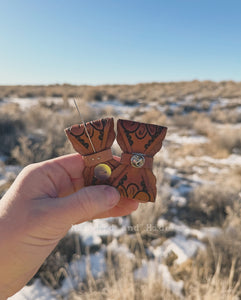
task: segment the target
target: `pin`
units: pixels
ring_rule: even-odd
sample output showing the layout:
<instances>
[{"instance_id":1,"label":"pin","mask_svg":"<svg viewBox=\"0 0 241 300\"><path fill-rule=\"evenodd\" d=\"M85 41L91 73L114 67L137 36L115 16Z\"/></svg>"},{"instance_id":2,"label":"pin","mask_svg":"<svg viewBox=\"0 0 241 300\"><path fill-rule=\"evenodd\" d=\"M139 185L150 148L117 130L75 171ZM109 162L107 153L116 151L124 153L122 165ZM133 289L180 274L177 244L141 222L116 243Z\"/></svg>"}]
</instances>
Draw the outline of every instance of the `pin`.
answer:
<instances>
[{"instance_id":1,"label":"pin","mask_svg":"<svg viewBox=\"0 0 241 300\"><path fill-rule=\"evenodd\" d=\"M95 165L94 171L94 175L98 180L102 181L106 180L110 177L112 172L110 167L107 164L101 163L96 166ZM76 100L74 97L74 103L76 108L79 114L80 118L80 119L84 126L86 134L90 142L92 148L95 153L96 153L96 151L89 134L84 120L82 117L76 102Z\"/></svg>"},{"instance_id":2,"label":"pin","mask_svg":"<svg viewBox=\"0 0 241 300\"><path fill-rule=\"evenodd\" d=\"M75 97L74 99L74 103L76 108L78 112L80 117L80 121L83 123L85 130L87 136L89 140L91 145L94 152L96 152L95 148L89 135L84 119L82 117L76 102Z\"/></svg>"}]
</instances>

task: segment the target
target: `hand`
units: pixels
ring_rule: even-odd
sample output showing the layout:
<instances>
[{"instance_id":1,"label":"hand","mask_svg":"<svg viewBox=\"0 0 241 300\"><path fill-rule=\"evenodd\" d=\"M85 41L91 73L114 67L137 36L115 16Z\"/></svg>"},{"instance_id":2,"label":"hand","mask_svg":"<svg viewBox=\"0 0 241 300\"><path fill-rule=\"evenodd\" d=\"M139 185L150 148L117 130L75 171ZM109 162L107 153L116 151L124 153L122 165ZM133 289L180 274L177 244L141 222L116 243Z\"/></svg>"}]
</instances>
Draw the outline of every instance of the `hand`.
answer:
<instances>
[{"instance_id":1,"label":"hand","mask_svg":"<svg viewBox=\"0 0 241 300\"><path fill-rule=\"evenodd\" d=\"M119 200L120 196L115 188L108 186L99 186L83 187L83 179L82 172L84 168L84 163L82 157L78 154L72 154L47 161L30 165L23 170L16 179L8 191L0 201L0 300L5 299L15 293L27 283L37 271L46 258L55 247L60 239L63 238L72 225L97 218L121 216L129 214L138 207L138 203L134 200L126 199Z\"/></svg>"}]
</instances>

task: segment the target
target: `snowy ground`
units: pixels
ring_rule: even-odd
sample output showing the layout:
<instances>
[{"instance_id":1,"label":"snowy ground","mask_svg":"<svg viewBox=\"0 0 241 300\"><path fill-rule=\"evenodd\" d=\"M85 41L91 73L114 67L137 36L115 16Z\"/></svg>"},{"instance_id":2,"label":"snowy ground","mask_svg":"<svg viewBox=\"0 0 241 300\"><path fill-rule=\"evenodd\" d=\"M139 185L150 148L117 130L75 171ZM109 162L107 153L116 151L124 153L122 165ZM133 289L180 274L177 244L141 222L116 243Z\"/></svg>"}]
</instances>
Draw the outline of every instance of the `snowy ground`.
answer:
<instances>
[{"instance_id":1,"label":"snowy ground","mask_svg":"<svg viewBox=\"0 0 241 300\"><path fill-rule=\"evenodd\" d=\"M128 246L120 242L120 237L127 235L130 225L130 218L123 218L96 220L92 222L88 222L73 227L70 232L78 233L81 241L86 247L95 247L99 250L87 256L83 255L71 263L66 270L67 277L63 280L61 288L57 290L51 290L42 284L38 278L31 286L26 286L14 296L8 299L15 300L45 299L48 300L57 299L58 295L66 297L71 290L76 288L79 282L85 279L87 275L87 269L90 268L93 276L97 278L106 272L106 264L105 255L107 251L121 253L130 259L134 259L134 255L128 247ZM203 241L206 237L222 234L222 229L215 227L205 227L198 229L189 227L178 219L178 214L176 213L170 221L161 216L157 223L157 227L166 231L175 232L175 235L166 239L161 245L158 239L153 239L146 251L148 254L148 259L144 259L141 267L136 269L134 274L135 278L141 279L145 280L150 273L162 278L164 285L182 298L183 282L174 280L165 261L170 254L175 254L176 258L174 263L179 266L188 260L194 258L199 249L205 249L205 244ZM192 156L180 157L176 160L174 165L166 167L162 170L164 178L168 178L175 183L168 191L171 195L169 209L177 212L180 207L186 206L186 197L189 192L196 187L205 183L205 179L202 178L203 174L208 171L213 174L219 173L223 171L227 173L230 167L241 165L241 155L232 154L224 159L217 159L207 156L196 157ZM207 143L208 139L205 137L192 134L188 135L181 135L178 133L172 133L167 135L166 140L169 143L177 144L199 145ZM90 104L93 109L103 108L103 106L113 106L114 110L122 116L128 115L132 111L140 105L129 106L123 103L116 101L102 103L98 102ZM20 170L20 167L0 165L0 186L13 179ZM18 103L23 110L36 102L29 98L23 99L14 98L9 100L14 103ZM187 164L192 165L192 174L179 174L178 167ZM211 110L215 105L222 106L227 105L226 99L218 99L212 103L208 109ZM168 152L168 147L164 147L159 158L171 161ZM191 99L185 99L169 107L174 111ZM150 103L147 105L143 105L140 110L147 110L151 107L156 107L156 103ZM111 237L111 242L108 244L102 244L103 237ZM60 101L59 99L50 98L46 100L50 102ZM159 106L156 108L163 111L163 107ZM7 102L4 100L1 104L2 106Z\"/></svg>"}]
</instances>

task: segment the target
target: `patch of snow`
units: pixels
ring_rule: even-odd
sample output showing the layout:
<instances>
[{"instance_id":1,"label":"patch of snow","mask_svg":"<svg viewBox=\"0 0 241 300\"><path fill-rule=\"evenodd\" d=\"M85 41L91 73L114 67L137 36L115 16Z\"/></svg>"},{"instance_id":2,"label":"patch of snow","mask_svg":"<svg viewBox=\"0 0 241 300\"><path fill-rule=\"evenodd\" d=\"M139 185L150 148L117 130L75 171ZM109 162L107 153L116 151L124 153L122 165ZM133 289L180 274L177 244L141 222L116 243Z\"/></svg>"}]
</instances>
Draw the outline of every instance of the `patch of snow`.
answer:
<instances>
[{"instance_id":1,"label":"patch of snow","mask_svg":"<svg viewBox=\"0 0 241 300\"><path fill-rule=\"evenodd\" d=\"M62 105L63 101L63 98L61 97L47 97L45 98L40 98L37 100L43 100L43 102L49 105L54 104L59 104L61 103ZM75 106L73 101L69 101L70 105L72 104L73 108Z\"/></svg>"},{"instance_id":2,"label":"patch of snow","mask_svg":"<svg viewBox=\"0 0 241 300\"><path fill-rule=\"evenodd\" d=\"M180 135L176 133L171 133L173 134L169 134L166 139L168 141L174 142L180 144L196 144L207 143L209 139L203 136L197 136L199 135L193 136L180 136Z\"/></svg>"},{"instance_id":3,"label":"patch of snow","mask_svg":"<svg viewBox=\"0 0 241 300\"><path fill-rule=\"evenodd\" d=\"M61 288L54 290L52 290L41 283L40 279L36 279L31 286L26 286L22 289L16 294L8 299L9 300L55 300L62 296L63 297L69 295L70 291L76 289L80 282L87 278L88 271L90 271L92 276L95 278L99 278L106 270L105 251L101 250L99 253L92 254L88 257L86 256L82 256L81 259L71 262L66 270L67 277L62 282Z\"/></svg>"},{"instance_id":4,"label":"patch of snow","mask_svg":"<svg viewBox=\"0 0 241 300\"><path fill-rule=\"evenodd\" d=\"M138 280L151 280L160 277L162 278L162 284L169 290L174 294L178 296L183 300L183 296L182 291L184 286L184 282L180 280L179 281L175 281L172 276L167 266L163 264L159 264L155 261L152 260L148 261L144 260L142 262L142 266L136 270L134 272L134 278Z\"/></svg>"},{"instance_id":5,"label":"patch of snow","mask_svg":"<svg viewBox=\"0 0 241 300\"><path fill-rule=\"evenodd\" d=\"M168 220L167 220L162 217L158 219L157 224L158 227L164 228L168 226L169 226L169 224Z\"/></svg>"},{"instance_id":6,"label":"patch of snow","mask_svg":"<svg viewBox=\"0 0 241 300\"><path fill-rule=\"evenodd\" d=\"M5 175L8 180L12 180L16 178L16 177L20 172L22 169L22 167L17 165L6 165L4 169L5 169Z\"/></svg>"},{"instance_id":7,"label":"patch of snow","mask_svg":"<svg viewBox=\"0 0 241 300\"><path fill-rule=\"evenodd\" d=\"M121 254L130 259L133 260L135 259L135 255L134 254L130 252L130 250L126 244L119 244L117 240L118 239L113 239L113 241L107 246L107 250L108 250L116 254Z\"/></svg>"},{"instance_id":8,"label":"patch of snow","mask_svg":"<svg viewBox=\"0 0 241 300\"><path fill-rule=\"evenodd\" d=\"M187 201L185 197L174 195L172 195L170 200L176 205L176 206L181 207L185 206L187 203Z\"/></svg>"},{"instance_id":9,"label":"patch of snow","mask_svg":"<svg viewBox=\"0 0 241 300\"><path fill-rule=\"evenodd\" d=\"M204 174L205 172L206 171L202 168L198 166L193 166L192 168L194 172L198 173L199 174Z\"/></svg>"},{"instance_id":10,"label":"patch of snow","mask_svg":"<svg viewBox=\"0 0 241 300\"><path fill-rule=\"evenodd\" d=\"M128 115L135 109L140 106L140 102L139 104L138 101L132 101L134 102L130 104L126 104L118 100L109 101L111 100L103 102L89 102L88 104L91 108L99 111L100 109L104 109L108 107L111 107L118 115L122 115L122 116L127 113L128 113Z\"/></svg>"},{"instance_id":11,"label":"patch of snow","mask_svg":"<svg viewBox=\"0 0 241 300\"><path fill-rule=\"evenodd\" d=\"M27 97L28 98L8 97L10 98L4 98L2 102L1 103L2 106L7 104L9 103L13 103L17 104L22 111L23 111L32 107L39 104L39 101L42 101L48 105L61 103L62 105L62 97L39 97L35 97L31 98Z\"/></svg>"},{"instance_id":12,"label":"patch of snow","mask_svg":"<svg viewBox=\"0 0 241 300\"><path fill-rule=\"evenodd\" d=\"M218 227L203 227L201 230L201 232L203 232L206 238L207 237L217 237L217 236L222 234L222 229Z\"/></svg>"},{"instance_id":13,"label":"patch of snow","mask_svg":"<svg viewBox=\"0 0 241 300\"><path fill-rule=\"evenodd\" d=\"M213 167L208 165L208 164L221 165L223 166L226 165L230 166L241 165L241 155L236 154L232 154L226 158L220 159L215 158L208 156L195 157L193 156L186 156L185 159L186 160L190 163L195 163L200 162L203 164L205 164L209 168ZM215 172L218 170L214 169L211 169L211 172ZM220 172L224 169L220 170L218 171Z\"/></svg>"},{"instance_id":14,"label":"patch of snow","mask_svg":"<svg viewBox=\"0 0 241 300\"><path fill-rule=\"evenodd\" d=\"M163 112L165 112L166 109L165 106L158 104L155 106L156 111L157 110ZM149 109L148 108L148 110L149 110Z\"/></svg>"},{"instance_id":15,"label":"patch of snow","mask_svg":"<svg viewBox=\"0 0 241 300\"><path fill-rule=\"evenodd\" d=\"M241 105L238 107L236 107L236 111L241 114ZM239 125L240 128L241 124L236 124Z\"/></svg>"},{"instance_id":16,"label":"patch of snow","mask_svg":"<svg viewBox=\"0 0 241 300\"><path fill-rule=\"evenodd\" d=\"M141 267L140 267L134 271L134 278L138 280L145 280L153 276L154 277L156 277L158 270L158 264L156 261L152 260L148 261L144 260L142 260L142 264Z\"/></svg>"},{"instance_id":17,"label":"patch of snow","mask_svg":"<svg viewBox=\"0 0 241 300\"><path fill-rule=\"evenodd\" d=\"M0 162L4 162L3 163L7 160L7 156L3 155L0 155Z\"/></svg>"},{"instance_id":18,"label":"patch of snow","mask_svg":"<svg viewBox=\"0 0 241 300\"><path fill-rule=\"evenodd\" d=\"M177 172L177 170L173 168L167 167L164 169L164 172L170 175L175 175Z\"/></svg>"},{"instance_id":19,"label":"patch of snow","mask_svg":"<svg viewBox=\"0 0 241 300\"><path fill-rule=\"evenodd\" d=\"M10 300L56 300L57 298L57 292L51 290L47 287L42 284L40 280L41 279L36 279L32 285L28 286L26 286L13 296L7 299Z\"/></svg>"},{"instance_id":20,"label":"patch of snow","mask_svg":"<svg viewBox=\"0 0 241 300\"><path fill-rule=\"evenodd\" d=\"M101 251L96 253L89 256L84 256L86 255L81 256L81 258L70 263L67 269L66 270L67 275L68 275L63 281L60 288L56 291L59 295L64 296L68 296L71 290L75 290L78 286L80 282L81 282L87 278L90 273L94 278L98 278L103 275L106 270L105 251L102 249Z\"/></svg>"},{"instance_id":21,"label":"patch of snow","mask_svg":"<svg viewBox=\"0 0 241 300\"><path fill-rule=\"evenodd\" d=\"M5 179L0 179L0 187L7 183L8 181Z\"/></svg>"},{"instance_id":22,"label":"patch of snow","mask_svg":"<svg viewBox=\"0 0 241 300\"><path fill-rule=\"evenodd\" d=\"M78 274L80 279L82 280L86 278L87 274L87 268L89 268L93 277L96 278L100 277L105 272L106 268L105 255L105 251L102 250L96 253L92 254L91 253L89 257L87 256L82 256L81 259L70 263L69 269L69 273L74 274L74 271L78 270Z\"/></svg>"},{"instance_id":23,"label":"patch of snow","mask_svg":"<svg viewBox=\"0 0 241 300\"><path fill-rule=\"evenodd\" d=\"M179 234L174 237L165 241L161 247L162 247L163 251L163 256L167 258L169 254L173 252L177 255L177 259L175 261L178 265L183 263L190 258L194 257L198 250L199 248L203 249L206 247L202 243L194 239L187 239L182 235Z\"/></svg>"},{"instance_id":24,"label":"patch of snow","mask_svg":"<svg viewBox=\"0 0 241 300\"><path fill-rule=\"evenodd\" d=\"M227 106L228 103L230 103L230 99L224 98L219 98L218 100L221 107L223 107Z\"/></svg>"},{"instance_id":25,"label":"patch of snow","mask_svg":"<svg viewBox=\"0 0 241 300\"><path fill-rule=\"evenodd\" d=\"M85 236L87 235L83 236L82 240L86 247L87 246L101 245L102 241L100 237L95 235L93 236L87 236L89 235Z\"/></svg>"},{"instance_id":26,"label":"patch of snow","mask_svg":"<svg viewBox=\"0 0 241 300\"><path fill-rule=\"evenodd\" d=\"M11 97L9 98L4 98L3 103L2 101L1 105L5 105L9 103L13 103L17 104L22 111L23 111L33 106L38 104L38 101L35 100L38 98L23 98Z\"/></svg>"},{"instance_id":27,"label":"patch of snow","mask_svg":"<svg viewBox=\"0 0 241 300\"><path fill-rule=\"evenodd\" d=\"M76 225L75 225L71 228L69 232L73 232L78 233L81 237L86 246L94 245L92 244L99 245L101 244L101 236L112 236L117 237L126 233L126 228L127 227L123 226L119 228L115 225L107 223L109 222L105 219L96 219L98 220L94 220L91 222L86 222Z\"/></svg>"},{"instance_id":28,"label":"patch of snow","mask_svg":"<svg viewBox=\"0 0 241 300\"><path fill-rule=\"evenodd\" d=\"M233 129L240 129L241 127L241 123L237 123L233 124L231 123L227 123L229 124L215 124L216 127L220 129L226 129L227 127ZM241 107L237 107L239 108L236 108L239 114L239 111L241 114Z\"/></svg>"},{"instance_id":29,"label":"patch of snow","mask_svg":"<svg viewBox=\"0 0 241 300\"><path fill-rule=\"evenodd\" d=\"M215 167L209 166L208 168L208 172L215 174L216 174L220 173L220 169Z\"/></svg>"},{"instance_id":30,"label":"patch of snow","mask_svg":"<svg viewBox=\"0 0 241 300\"><path fill-rule=\"evenodd\" d=\"M190 185L184 182L185 183L180 183L177 187L176 189L179 195L184 196L188 195L193 188L194 187Z\"/></svg>"},{"instance_id":31,"label":"patch of snow","mask_svg":"<svg viewBox=\"0 0 241 300\"><path fill-rule=\"evenodd\" d=\"M187 259L194 257L198 250L199 249L205 249L205 245L197 239L187 237L194 236L201 240L208 234L199 230L190 228L181 222L178 224L171 222L166 223L163 218L160 218L157 223L157 226L165 226L166 230L175 231L177 235L167 240L160 246L152 250L155 257L161 262L172 252L176 254L177 258L175 262L178 264L184 263Z\"/></svg>"},{"instance_id":32,"label":"patch of snow","mask_svg":"<svg viewBox=\"0 0 241 300\"><path fill-rule=\"evenodd\" d=\"M182 280L176 281L173 278L167 266L163 264L160 264L158 268L158 272L160 276L161 275L163 281L163 285L171 291L172 291L172 293L178 296L182 299L183 299L183 296L182 291L184 286L184 282Z\"/></svg>"},{"instance_id":33,"label":"patch of snow","mask_svg":"<svg viewBox=\"0 0 241 300\"><path fill-rule=\"evenodd\" d=\"M240 155L232 154L226 158L220 159L216 159L208 156L204 156L200 157L200 159L209 163L217 164L228 165L241 165L241 157Z\"/></svg>"},{"instance_id":34,"label":"patch of snow","mask_svg":"<svg viewBox=\"0 0 241 300\"><path fill-rule=\"evenodd\" d=\"M199 240L202 241L204 238L209 237L214 237L222 233L222 230L218 227L204 227L200 229L200 230L188 227L187 225L180 221L176 218L174 218L174 222L170 222L165 219L162 217L158 219L157 224L158 227L161 227L168 231L173 231L177 233L177 235L181 235L185 237L188 242L188 237L193 236L191 237L195 237Z\"/></svg>"}]
</instances>

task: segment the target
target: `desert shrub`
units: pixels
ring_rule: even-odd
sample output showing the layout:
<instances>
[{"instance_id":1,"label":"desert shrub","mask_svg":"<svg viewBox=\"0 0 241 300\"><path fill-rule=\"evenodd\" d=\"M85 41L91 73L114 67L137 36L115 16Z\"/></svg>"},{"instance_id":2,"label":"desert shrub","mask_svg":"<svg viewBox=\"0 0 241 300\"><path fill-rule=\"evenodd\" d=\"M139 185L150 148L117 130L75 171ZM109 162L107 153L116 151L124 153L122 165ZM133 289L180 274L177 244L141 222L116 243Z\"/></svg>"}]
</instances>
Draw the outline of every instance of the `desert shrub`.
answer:
<instances>
[{"instance_id":1,"label":"desert shrub","mask_svg":"<svg viewBox=\"0 0 241 300\"><path fill-rule=\"evenodd\" d=\"M11 155L20 165L25 166L28 164L37 162L53 158L57 156L70 153L72 148L70 147L70 143L68 142L63 130L66 126L62 123L49 122L47 126L45 124L44 133L40 130L40 134L34 129L32 134L28 134L27 136L23 136L18 139L18 145L12 150ZM55 128L55 124L60 125ZM43 128L40 129L43 130Z\"/></svg>"},{"instance_id":2,"label":"desert shrub","mask_svg":"<svg viewBox=\"0 0 241 300\"><path fill-rule=\"evenodd\" d=\"M212 121L220 123L231 123L233 124L241 122L241 115L238 109L228 109L226 106L225 109L220 109L218 106L211 111L210 116L212 120Z\"/></svg>"},{"instance_id":3,"label":"desert shrub","mask_svg":"<svg viewBox=\"0 0 241 300\"><path fill-rule=\"evenodd\" d=\"M214 269L215 271L209 274L208 272L210 263L207 253L203 253L200 260L200 256L197 262L193 265L193 269L188 280L185 281L185 285L184 289L185 295L185 299L192 300L192 299L215 300L236 300L240 299L241 294L240 285L240 275L238 281L234 278L234 274L236 266L236 262L234 259L232 262L227 268L228 274L223 275L221 266L222 264L221 259L219 259L217 264Z\"/></svg>"},{"instance_id":4,"label":"desert shrub","mask_svg":"<svg viewBox=\"0 0 241 300\"><path fill-rule=\"evenodd\" d=\"M42 137L39 139L36 138L36 135L34 138L30 138L23 136L24 137L20 137L18 141L20 143L12 150L11 154L14 159L22 166L25 166L29 164L38 162L52 158L55 156L54 153L53 142L50 136L49 138Z\"/></svg>"},{"instance_id":5,"label":"desert shrub","mask_svg":"<svg viewBox=\"0 0 241 300\"><path fill-rule=\"evenodd\" d=\"M225 221L225 228L230 228L228 229L235 228L241 228L241 191L238 195L237 200L234 204L233 207L227 207L227 217Z\"/></svg>"},{"instance_id":6,"label":"desert shrub","mask_svg":"<svg viewBox=\"0 0 241 300\"><path fill-rule=\"evenodd\" d=\"M102 101L103 95L103 94L100 90L90 89L86 91L83 95L83 99L88 102L91 101Z\"/></svg>"},{"instance_id":7,"label":"desert shrub","mask_svg":"<svg viewBox=\"0 0 241 300\"><path fill-rule=\"evenodd\" d=\"M0 114L0 131L1 135L0 152L5 155L15 159L19 163L23 166L30 163L36 162L72 152L72 148L65 135L64 130L67 127L81 122L78 112L72 107L65 107L64 102L60 100L59 104L54 104L48 105L44 100L35 103L37 104L22 112L17 105L11 104L4 106ZM111 113L112 110L101 110L97 112L92 111L90 107L88 107L84 101L80 103L81 116L86 121L97 119L107 113Z\"/></svg>"},{"instance_id":8,"label":"desert shrub","mask_svg":"<svg viewBox=\"0 0 241 300\"><path fill-rule=\"evenodd\" d=\"M185 115L178 115L176 114L171 118L173 125L177 126L179 128L191 129L193 128L194 120L193 116L197 116L196 115L195 113L190 113L188 116L188 117Z\"/></svg>"},{"instance_id":9,"label":"desert shrub","mask_svg":"<svg viewBox=\"0 0 241 300\"><path fill-rule=\"evenodd\" d=\"M135 118L136 121L153 124L153 123L158 124L165 126L166 122L167 124L167 119L165 115L161 112L155 109L151 109L145 112L146 113L141 113L140 116L137 115ZM138 113L138 109L137 112Z\"/></svg>"},{"instance_id":10,"label":"desert shrub","mask_svg":"<svg viewBox=\"0 0 241 300\"><path fill-rule=\"evenodd\" d=\"M58 244L48 257L46 259L38 271L33 278L29 283L30 285L34 279L39 278L41 279L42 283L54 289L59 288L63 280L67 276L64 276L62 271L65 269L69 262L73 261L75 259L80 257L80 237L76 234L72 233L66 235Z\"/></svg>"},{"instance_id":11,"label":"desert shrub","mask_svg":"<svg viewBox=\"0 0 241 300\"><path fill-rule=\"evenodd\" d=\"M213 299L240 299L232 297L241 295L241 278L240 274L241 264L241 252L240 254L241 239L240 228L226 228L221 235L214 236L207 241L207 246L206 250L199 253L193 264L193 268L195 271L194 277L196 282L195 284L191 279L191 283L197 286L198 284L201 289L199 291L209 294L211 292L217 294L222 294L226 293L232 298L225 297ZM201 287L205 285L206 291L201 288ZM209 291L206 290L208 286Z\"/></svg>"},{"instance_id":12,"label":"desert shrub","mask_svg":"<svg viewBox=\"0 0 241 300\"><path fill-rule=\"evenodd\" d=\"M61 155L73 152L72 148L66 137L64 130L67 127L80 122L80 118L77 112L71 108L66 113L62 114L61 104L55 108L46 106L41 103L32 107L25 112L21 114L20 118L21 124L24 124L25 131L18 136L11 135L11 139L13 139L14 143L10 150L12 156L17 162L23 166L32 163L52 158ZM83 117L86 121L94 118L93 113L86 105L81 105L81 112Z\"/></svg>"},{"instance_id":13,"label":"desert shrub","mask_svg":"<svg viewBox=\"0 0 241 300\"><path fill-rule=\"evenodd\" d=\"M18 143L18 139L25 131L25 124L22 118L20 113L16 108L15 106L10 105L9 107L9 111L6 109L2 110L0 114L0 134L1 138L0 147L0 153L7 156L10 156L12 150ZM10 109L14 109L11 113Z\"/></svg>"},{"instance_id":14,"label":"desert shrub","mask_svg":"<svg viewBox=\"0 0 241 300\"><path fill-rule=\"evenodd\" d=\"M193 127L197 133L202 135L209 136L213 134L214 128L215 128L213 123L211 122L210 118L206 116L206 115L202 113L203 114L197 114L195 115L195 119L193 123Z\"/></svg>"},{"instance_id":15,"label":"desert shrub","mask_svg":"<svg viewBox=\"0 0 241 300\"><path fill-rule=\"evenodd\" d=\"M159 300L170 299L175 300L180 299L174 295L163 286L161 277L157 278L151 276L144 280L135 280L133 271L134 269L134 264L128 258L118 254L115 258L115 263L109 261L108 264L107 275L97 280L90 277L88 278L86 283L81 285L81 290L73 291L70 295L70 300L77 300L81 299L85 300L94 299L108 300L109 299L118 300L122 299L139 300Z\"/></svg>"},{"instance_id":16,"label":"desert shrub","mask_svg":"<svg viewBox=\"0 0 241 300\"><path fill-rule=\"evenodd\" d=\"M237 193L228 187L211 184L209 185L203 185L196 188L189 194L189 198L186 219L187 221L192 222L211 225L222 226L224 221L227 216L227 208L229 207L233 208L234 204L238 197Z\"/></svg>"},{"instance_id":17,"label":"desert shrub","mask_svg":"<svg viewBox=\"0 0 241 300\"><path fill-rule=\"evenodd\" d=\"M223 270L224 262L220 258L213 264L212 258L208 259L209 252L202 252L196 260L192 264L190 268L187 264L183 292L183 296L179 296L175 295L163 285L163 279L155 275L155 270L150 270L147 277L142 280L135 280L133 272L133 262L128 261L123 256L118 258L117 265L109 264L107 276L95 281L89 279L81 291L73 291L70 295L70 300L89 299L110 299L117 300L121 299L144 300L177 300L186 299L223 300L237 300L241 294L239 280L240 276L235 268L238 267L237 260L231 259L231 264L227 265L225 270Z\"/></svg>"},{"instance_id":18,"label":"desert shrub","mask_svg":"<svg viewBox=\"0 0 241 300\"><path fill-rule=\"evenodd\" d=\"M115 254L108 251L106 257L107 269L105 274L96 279L92 275L91 271L88 270L86 279L79 278L79 285L74 287L67 298L73 300L88 299L110 299L117 300L121 299L146 300L179 300L183 299L226 300L237 300L241 294L240 285L240 266L241 262L240 257L240 233L237 232L231 235L227 232L224 236L220 236L210 240L207 245L207 249L200 252L195 260L189 262L185 265L175 267L171 270L173 278L184 280L183 297L176 296L164 286L162 278L156 275L154 269L150 269L146 278L142 280L134 278L134 270L143 263L137 258L131 259L122 254ZM59 244L42 266L34 278L40 278L43 283L54 289L61 287L63 279L67 279L70 283L72 279L68 274L68 263L81 257L79 235L67 235Z\"/></svg>"},{"instance_id":19,"label":"desert shrub","mask_svg":"<svg viewBox=\"0 0 241 300\"><path fill-rule=\"evenodd\" d=\"M224 149L229 153L240 150L241 148L241 138L240 129L233 129L227 126L227 127L223 129L218 131L215 135L212 135L212 142L216 144L217 146L218 147Z\"/></svg>"}]
</instances>

